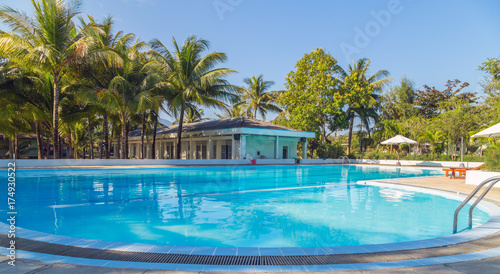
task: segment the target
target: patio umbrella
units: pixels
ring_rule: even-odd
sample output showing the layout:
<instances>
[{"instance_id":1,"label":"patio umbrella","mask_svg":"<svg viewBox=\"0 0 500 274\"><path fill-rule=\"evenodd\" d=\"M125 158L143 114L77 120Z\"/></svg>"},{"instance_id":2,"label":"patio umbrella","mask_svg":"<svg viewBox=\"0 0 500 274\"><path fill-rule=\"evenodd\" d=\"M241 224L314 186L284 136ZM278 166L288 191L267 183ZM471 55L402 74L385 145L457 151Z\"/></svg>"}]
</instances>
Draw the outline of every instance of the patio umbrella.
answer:
<instances>
[{"instance_id":1,"label":"patio umbrella","mask_svg":"<svg viewBox=\"0 0 500 274\"><path fill-rule=\"evenodd\" d=\"M383 145L397 144L395 145L403 144L416 144L417 142L415 141L400 135L398 135L396 136L380 143ZM399 161L400 156L399 153L399 148L398 150L398 161L396 165L401 165Z\"/></svg>"},{"instance_id":2,"label":"patio umbrella","mask_svg":"<svg viewBox=\"0 0 500 274\"><path fill-rule=\"evenodd\" d=\"M470 137L499 137L500 135L500 123L497 124L473 135Z\"/></svg>"}]
</instances>

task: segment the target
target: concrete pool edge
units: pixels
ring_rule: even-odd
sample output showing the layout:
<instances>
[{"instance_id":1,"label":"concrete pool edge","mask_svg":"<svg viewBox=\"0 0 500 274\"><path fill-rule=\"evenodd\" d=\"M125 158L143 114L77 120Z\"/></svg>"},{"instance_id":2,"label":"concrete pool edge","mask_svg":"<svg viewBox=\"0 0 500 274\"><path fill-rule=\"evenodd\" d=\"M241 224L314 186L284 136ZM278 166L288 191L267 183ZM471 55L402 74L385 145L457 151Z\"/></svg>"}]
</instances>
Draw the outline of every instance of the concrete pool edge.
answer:
<instances>
[{"instance_id":1,"label":"concrete pool edge","mask_svg":"<svg viewBox=\"0 0 500 274\"><path fill-rule=\"evenodd\" d=\"M83 267L92 267L92 270L103 268L113 270L125 269L148 270L185 271L191 271L198 272L202 271L219 272L291 272L299 271L302 272L341 271L377 270L440 265L455 263L463 263L478 260L493 258L500 256L500 247L490 249L449 256L442 256L420 259L410 259L388 262L375 262L363 263L341 264L317 265L188 265L184 264L150 263L118 261L110 261L94 259L89 259L51 255L36 253L32 252L20 251L19 257L28 260L31 265L36 264L36 261L43 262L47 264L52 264L48 267L52 268L57 265L61 267L66 264ZM7 253L7 249L0 246L0 255ZM46 269L48 265L42 264L41 268ZM68 270L67 266L62 269Z\"/></svg>"}]
</instances>

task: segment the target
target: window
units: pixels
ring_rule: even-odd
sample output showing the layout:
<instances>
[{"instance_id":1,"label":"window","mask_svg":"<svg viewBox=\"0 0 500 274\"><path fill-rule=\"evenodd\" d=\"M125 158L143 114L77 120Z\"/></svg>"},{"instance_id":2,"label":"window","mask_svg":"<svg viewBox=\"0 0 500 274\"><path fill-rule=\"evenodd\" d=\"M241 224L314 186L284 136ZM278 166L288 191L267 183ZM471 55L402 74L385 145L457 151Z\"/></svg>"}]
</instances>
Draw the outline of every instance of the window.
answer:
<instances>
[{"instance_id":1,"label":"window","mask_svg":"<svg viewBox=\"0 0 500 274\"><path fill-rule=\"evenodd\" d=\"M216 155L217 153L217 141L213 141L213 145L212 150L213 148L211 155L210 154L211 159L217 159Z\"/></svg>"},{"instance_id":2,"label":"window","mask_svg":"<svg viewBox=\"0 0 500 274\"><path fill-rule=\"evenodd\" d=\"M226 141L226 144L222 145L221 148L221 159L232 159L232 146L231 144L227 144L228 142L231 143L231 141Z\"/></svg>"},{"instance_id":3,"label":"window","mask_svg":"<svg viewBox=\"0 0 500 274\"><path fill-rule=\"evenodd\" d=\"M196 146L196 150L195 157L197 159L207 159L207 146L205 142L197 142Z\"/></svg>"},{"instance_id":4,"label":"window","mask_svg":"<svg viewBox=\"0 0 500 274\"><path fill-rule=\"evenodd\" d=\"M133 145L133 154L132 152L133 156L135 156L137 155L137 146L135 145Z\"/></svg>"},{"instance_id":5,"label":"window","mask_svg":"<svg viewBox=\"0 0 500 274\"><path fill-rule=\"evenodd\" d=\"M173 143L170 142L166 144L166 157L164 158L169 159L173 159L174 157L173 153L174 151L174 147Z\"/></svg>"},{"instance_id":6,"label":"window","mask_svg":"<svg viewBox=\"0 0 500 274\"><path fill-rule=\"evenodd\" d=\"M284 159L288 159L288 146L283 146L282 157Z\"/></svg>"}]
</instances>

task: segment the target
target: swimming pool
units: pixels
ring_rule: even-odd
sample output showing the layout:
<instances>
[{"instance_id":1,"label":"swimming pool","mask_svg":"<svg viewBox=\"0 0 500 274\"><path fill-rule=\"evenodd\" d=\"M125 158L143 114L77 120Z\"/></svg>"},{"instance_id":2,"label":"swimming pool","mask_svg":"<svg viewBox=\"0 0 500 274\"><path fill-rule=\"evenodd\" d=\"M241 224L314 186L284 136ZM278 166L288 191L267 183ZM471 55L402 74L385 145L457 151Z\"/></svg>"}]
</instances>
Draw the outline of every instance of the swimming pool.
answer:
<instances>
[{"instance_id":1,"label":"swimming pool","mask_svg":"<svg viewBox=\"0 0 500 274\"><path fill-rule=\"evenodd\" d=\"M187 168L64 170L17 170L17 190L18 226L47 233L83 238L124 242L189 246L292 247L344 246L400 242L438 237L451 234L453 212L461 201L447 197L418 191L378 185L356 184L362 180L441 175L441 170L428 169L338 165L318 166L197 167ZM489 212L479 209L474 214L474 227L489 220ZM466 227L465 209L459 225Z\"/></svg>"}]
</instances>

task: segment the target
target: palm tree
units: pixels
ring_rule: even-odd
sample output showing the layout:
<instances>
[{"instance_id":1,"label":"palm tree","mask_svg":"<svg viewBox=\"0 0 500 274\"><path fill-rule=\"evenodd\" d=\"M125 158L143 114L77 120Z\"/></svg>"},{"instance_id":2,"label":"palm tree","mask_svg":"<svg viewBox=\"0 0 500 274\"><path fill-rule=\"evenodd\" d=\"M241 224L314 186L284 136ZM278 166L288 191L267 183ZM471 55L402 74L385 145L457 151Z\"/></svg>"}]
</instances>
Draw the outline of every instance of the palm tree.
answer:
<instances>
[{"instance_id":1,"label":"palm tree","mask_svg":"<svg viewBox=\"0 0 500 274\"><path fill-rule=\"evenodd\" d=\"M428 141L431 145L431 150L434 154L434 147L442 142L446 136L447 135L443 132L439 130L429 130L431 131L426 131L419 135L418 138L419 142L424 140Z\"/></svg>"},{"instance_id":2,"label":"palm tree","mask_svg":"<svg viewBox=\"0 0 500 274\"><path fill-rule=\"evenodd\" d=\"M211 107L223 108L224 104L221 100L233 99L235 95L231 92L236 89L223 78L236 71L225 68L214 68L220 63L225 62L227 58L225 53L217 52L210 53L204 56L201 55L209 48L209 42L194 36L188 36L181 47L173 38L174 56L161 41L157 39L153 40L150 44L153 50L152 56L157 62L167 79L163 88L167 89L169 94L168 107L174 115L179 118L176 149L176 158L180 159L181 151L182 127L186 110L191 105L201 105Z\"/></svg>"},{"instance_id":3,"label":"palm tree","mask_svg":"<svg viewBox=\"0 0 500 274\"><path fill-rule=\"evenodd\" d=\"M242 98L245 103L247 110L247 114L252 118L257 119L257 111L261 116L264 121L267 111L278 112L282 111L275 103L276 98L272 97L272 93L266 91L275 83L272 81L264 81L263 75L256 76L258 77L253 76L249 78L244 79L244 83L248 86L240 88L240 92L243 94Z\"/></svg>"},{"instance_id":4,"label":"palm tree","mask_svg":"<svg viewBox=\"0 0 500 274\"><path fill-rule=\"evenodd\" d=\"M246 111L244 107L244 102L240 100L242 99L238 97L233 100L232 101L230 106L226 106L226 107L221 110L223 110L223 114L216 114L216 116L220 119L236 118L241 117L246 115Z\"/></svg>"},{"instance_id":5,"label":"palm tree","mask_svg":"<svg viewBox=\"0 0 500 274\"><path fill-rule=\"evenodd\" d=\"M389 74L389 72L385 70L380 70L371 76L367 75L371 61L365 57L357 61L350 64L347 71L346 71L339 67L339 72L344 82L349 77L354 83L350 82L349 85L366 86L372 90L370 93L369 98L361 98L354 96L355 99L348 101L348 108L347 112L350 119L347 154L350 154L352 135L355 113L359 114L363 112L363 109L377 104L377 92L381 91L382 87L391 81L391 78L386 78ZM354 90L350 90L353 86L347 86L345 88L353 92L357 92ZM361 100L366 101L364 104Z\"/></svg>"},{"instance_id":6,"label":"palm tree","mask_svg":"<svg viewBox=\"0 0 500 274\"><path fill-rule=\"evenodd\" d=\"M61 158L59 138L59 104L61 84L66 74L83 60L87 59L102 63L105 59L112 62L116 59L106 51L89 51L90 40L84 34L87 30L78 31L72 19L80 13L80 2L76 1L67 3L62 0L42 0L38 2L32 1L35 10L34 17L30 18L24 13L7 6L0 9L0 19L12 29L12 33L2 32L1 36L0 51L9 59L28 68L39 68L51 76L53 84L52 134L54 147L54 158Z\"/></svg>"},{"instance_id":7,"label":"palm tree","mask_svg":"<svg viewBox=\"0 0 500 274\"><path fill-rule=\"evenodd\" d=\"M32 129L34 126L37 139L38 155L39 160L43 158L43 139L42 135L44 127L50 128L51 97L50 94L50 80L38 71L29 71L11 62L2 62L0 65L0 97L7 99L10 104L17 105L17 109L24 109L25 113L32 115L27 120L31 125Z\"/></svg>"},{"instance_id":8,"label":"palm tree","mask_svg":"<svg viewBox=\"0 0 500 274\"><path fill-rule=\"evenodd\" d=\"M395 120L381 120L379 124L382 128L381 134L383 139L388 139L395 136L395 135L400 134L400 131L399 126ZM392 145L391 143L390 152L391 154L392 152Z\"/></svg>"},{"instance_id":9,"label":"palm tree","mask_svg":"<svg viewBox=\"0 0 500 274\"><path fill-rule=\"evenodd\" d=\"M199 109L195 106L189 106L186 108L184 120L183 124L184 123L189 123L200 122L206 120L208 120L208 118L202 118L203 114L204 111L201 109ZM178 118L171 123L174 124L180 123L179 122L179 118Z\"/></svg>"},{"instance_id":10,"label":"palm tree","mask_svg":"<svg viewBox=\"0 0 500 274\"><path fill-rule=\"evenodd\" d=\"M103 90L99 93L99 97L109 103L108 108L117 113L121 126L121 150L120 155L122 159L128 158L128 133L129 123L131 116L137 113L141 113L151 108L152 96L152 90L156 88L156 84L160 81L159 74L148 72L148 60L142 51L140 50L146 46L145 42L136 41L135 44L126 50L124 62L124 69L116 76L112 79L108 88Z\"/></svg>"},{"instance_id":11,"label":"palm tree","mask_svg":"<svg viewBox=\"0 0 500 274\"><path fill-rule=\"evenodd\" d=\"M108 108L109 102L102 100L107 97L102 97L100 93L105 91L110 85L111 80L116 76L120 67L115 67L97 66L92 63L88 63L81 66L81 69L75 72L77 81L73 84L86 86L87 100L96 106L96 111L102 118L102 123L104 150L104 158L109 159L110 155L108 120L108 116L111 114ZM134 35L130 33L126 33L119 31L114 35L113 30L114 22L111 16L104 18L102 23L97 23L92 16L88 16L89 23L81 18L83 29L96 30L88 26L97 26L99 31L89 31L88 36L94 40L93 46L95 51L109 51L114 52L122 64L127 50L133 42Z\"/></svg>"},{"instance_id":12,"label":"palm tree","mask_svg":"<svg viewBox=\"0 0 500 274\"><path fill-rule=\"evenodd\" d=\"M356 109L356 113L357 113L360 119L359 146L360 144L359 152L362 153L363 126L365 126L365 128L368 134L369 138L371 138L370 121L371 120L373 120L376 124L379 120L379 116L377 112L378 106L378 101L374 98L376 97L371 97L375 100L370 100L368 104L363 105L362 104L360 108ZM377 95L372 95L375 96Z\"/></svg>"}]
</instances>

